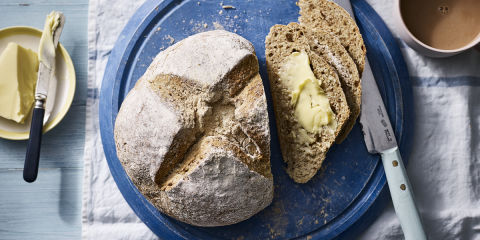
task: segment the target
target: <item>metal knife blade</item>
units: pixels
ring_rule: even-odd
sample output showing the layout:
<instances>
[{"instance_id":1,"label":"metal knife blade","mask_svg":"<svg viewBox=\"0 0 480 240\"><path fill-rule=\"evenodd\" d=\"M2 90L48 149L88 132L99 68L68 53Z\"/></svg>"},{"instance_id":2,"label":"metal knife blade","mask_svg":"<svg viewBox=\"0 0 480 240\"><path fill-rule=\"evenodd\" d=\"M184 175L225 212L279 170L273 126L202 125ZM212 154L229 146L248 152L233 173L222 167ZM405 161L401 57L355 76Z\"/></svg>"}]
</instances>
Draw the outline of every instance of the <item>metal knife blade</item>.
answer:
<instances>
[{"instance_id":1,"label":"metal knife blade","mask_svg":"<svg viewBox=\"0 0 480 240\"><path fill-rule=\"evenodd\" d=\"M368 61L366 61L365 68L362 78L362 100L360 122L361 124L366 146L370 153L379 153L397 146L396 140L384 103L380 94Z\"/></svg>"},{"instance_id":2,"label":"metal knife blade","mask_svg":"<svg viewBox=\"0 0 480 240\"><path fill-rule=\"evenodd\" d=\"M48 121L51 115L53 108L55 105L55 101L57 85L58 81L56 75L55 77L55 73L52 78L51 78L49 82L48 97L46 101L44 121L43 120L43 125L45 125Z\"/></svg>"},{"instance_id":3,"label":"metal knife blade","mask_svg":"<svg viewBox=\"0 0 480 240\"><path fill-rule=\"evenodd\" d=\"M47 123L49 119L54 106L56 95L57 84L58 82L56 75L57 71L54 71L54 73L49 82L48 97L46 101L45 115L43 124ZM56 49L57 49L60 36L63 30L63 29L65 22L65 18L63 14L61 14L60 17L60 22L54 34L54 45Z\"/></svg>"},{"instance_id":4,"label":"metal knife blade","mask_svg":"<svg viewBox=\"0 0 480 240\"><path fill-rule=\"evenodd\" d=\"M38 99L46 99L49 92L51 79L54 77L55 71L55 56L49 56L52 54L44 53L43 54L48 57L46 57L45 61L40 61L39 66L38 77L36 85L35 98ZM56 49L61 34L63 30L65 19L64 15L62 13L58 13L60 14L59 24L53 33L53 42L55 49ZM52 96L55 98L55 95Z\"/></svg>"}]
</instances>

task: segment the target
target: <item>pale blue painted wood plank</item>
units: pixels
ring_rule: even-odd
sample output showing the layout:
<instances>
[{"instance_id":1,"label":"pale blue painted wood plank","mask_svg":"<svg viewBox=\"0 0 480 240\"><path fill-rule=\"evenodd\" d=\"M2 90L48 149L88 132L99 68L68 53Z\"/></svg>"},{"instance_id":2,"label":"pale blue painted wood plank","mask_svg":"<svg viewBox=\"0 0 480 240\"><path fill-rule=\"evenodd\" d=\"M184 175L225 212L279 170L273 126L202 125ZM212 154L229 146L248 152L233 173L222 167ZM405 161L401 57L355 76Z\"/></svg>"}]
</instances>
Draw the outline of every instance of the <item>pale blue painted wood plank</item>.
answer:
<instances>
[{"instance_id":1,"label":"pale blue painted wood plank","mask_svg":"<svg viewBox=\"0 0 480 240\"><path fill-rule=\"evenodd\" d=\"M42 144L40 162L39 168L72 168L72 167L79 168L83 167L83 158L85 135L85 106L79 105L71 107L64 119L53 129L42 137ZM5 168L14 169L23 168L27 141L16 141L0 139L0 169ZM42 170L40 169L39 178L43 175ZM0 182L0 186L4 184Z\"/></svg>"},{"instance_id":2,"label":"pale blue painted wood plank","mask_svg":"<svg viewBox=\"0 0 480 240\"><path fill-rule=\"evenodd\" d=\"M12 170L0 169L0 239L79 239L81 235L81 188L82 169L43 169L43 174L38 178L36 182L30 184L23 181L21 170Z\"/></svg>"},{"instance_id":3,"label":"pale blue painted wood plank","mask_svg":"<svg viewBox=\"0 0 480 240\"><path fill-rule=\"evenodd\" d=\"M0 28L22 25L34 27L42 29L45 18L48 13L53 10L62 11L66 17L66 24L60 40L71 56L75 66L77 79L77 88L73 104L76 105L80 104L85 105L87 93L87 25L88 0L82 0L78 1L72 0L56 0L40 1L32 0L28 1L12 0L2 0L0 3Z\"/></svg>"},{"instance_id":4,"label":"pale blue painted wood plank","mask_svg":"<svg viewBox=\"0 0 480 240\"><path fill-rule=\"evenodd\" d=\"M82 167L85 132L85 106L87 94L87 22L88 0L32 0L28 1L8 0L0 0L0 28L17 25L24 25L42 28L45 16L52 10L58 10L64 12L67 18L67 22L61 38L62 43L70 53L76 69L77 80L76 93L72 107L64 119L59 125L44 136L39 174L37 181L32 184L25 183L22 178L22 171L26 145L26 141L20 141L0 140L0 239L79 239L81 234L81 181L83 173Z\"/></svg>"}]
</instances>

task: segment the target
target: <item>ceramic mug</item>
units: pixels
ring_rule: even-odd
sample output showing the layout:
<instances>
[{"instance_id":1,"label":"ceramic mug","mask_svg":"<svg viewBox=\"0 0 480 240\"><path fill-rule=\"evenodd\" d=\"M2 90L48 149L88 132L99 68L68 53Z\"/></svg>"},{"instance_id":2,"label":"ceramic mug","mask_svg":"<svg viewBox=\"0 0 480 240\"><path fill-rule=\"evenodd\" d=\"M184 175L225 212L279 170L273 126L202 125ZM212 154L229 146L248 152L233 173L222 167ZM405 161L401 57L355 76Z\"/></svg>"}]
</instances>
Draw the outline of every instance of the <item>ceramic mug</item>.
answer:
<instances>
[{"instance_id":1,"label":"ceramic mug","mask_svg":"<svg viewBox=\"0 0 480 240\"><path fill-rule=\"evenodd\" d=\"M433 57L447 57L455 55L474 47L480 52L480 33L471 41L465 45L461 47L453 49L441 49L430 46L424 43L414 36L405 23L404 18L401 11L401 4L402 0L395 0L393 11L394 11L393 15L395 22L397 31L396 31L400 38L404 41L413 49L422 54L426 56Z\"/></svg>"}]
</instances>

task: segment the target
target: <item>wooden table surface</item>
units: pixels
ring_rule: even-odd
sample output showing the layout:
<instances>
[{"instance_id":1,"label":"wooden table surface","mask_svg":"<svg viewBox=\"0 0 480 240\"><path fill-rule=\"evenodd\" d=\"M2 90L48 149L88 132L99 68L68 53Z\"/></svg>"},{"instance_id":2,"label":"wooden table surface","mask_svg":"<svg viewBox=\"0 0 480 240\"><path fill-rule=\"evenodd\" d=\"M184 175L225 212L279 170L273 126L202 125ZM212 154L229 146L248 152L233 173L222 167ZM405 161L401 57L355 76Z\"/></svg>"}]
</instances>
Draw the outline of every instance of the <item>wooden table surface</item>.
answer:
<instances>
[{"instance_id":1,"label":"wooden table surface","mask_svg":"<svg viewBox=\"0 0 480 240\"><path fill-rule=\"evenodd\" d=\"M87 24L88 0L0 0L0 28L18 25L30 26L42 29L45 17L51 10L59 10L65 14L67 21L60 40L70 54L75 65L77 81L75 96L71 108L62 122L43 137L39 173L36 182L30 184L23 181L22 175L26 146L26 141L16 141L0 139L0 239L79 239L81 235L81 206L84 144L85 136L85 113L87 90Z\"/></svg>"}]
</instances>

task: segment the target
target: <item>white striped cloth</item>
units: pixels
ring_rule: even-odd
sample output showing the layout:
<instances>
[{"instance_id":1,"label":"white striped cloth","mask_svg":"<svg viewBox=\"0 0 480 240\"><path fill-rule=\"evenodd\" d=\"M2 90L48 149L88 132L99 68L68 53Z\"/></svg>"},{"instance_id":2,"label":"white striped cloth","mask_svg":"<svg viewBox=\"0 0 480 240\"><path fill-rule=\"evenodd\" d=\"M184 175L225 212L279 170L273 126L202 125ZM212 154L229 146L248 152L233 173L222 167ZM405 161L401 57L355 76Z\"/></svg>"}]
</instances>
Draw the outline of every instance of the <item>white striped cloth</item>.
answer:
<instances>
[{"instance_id":1,"label":"white striped cloth","mask_svg":"<svg viewBox=\"0 0 480 240\"><path fill-rule=\"evenodd\" d=\"M480 239L480 131L480 53L473 50L447 59L432 59L421 56L401 42L400 43L411 76L414 96L415 124L414 145L407 170L411 180L425 227L430 239ZM88 34L88 88L85 154L82 224L82 235L84 239L158 239L155 235L142 223L129 207L116 187L107 165L101 144L98 120L98 94L109 54L119 34L130 17L144 1L118 0L113 3L106 0L90 0ZM379 239L403 239L402 232L391 203L384 211L376 222L361 235L360 239L370 240ZM391 11L393 0L368 0L394 33Z\"/></svg>"}]
</instances>

